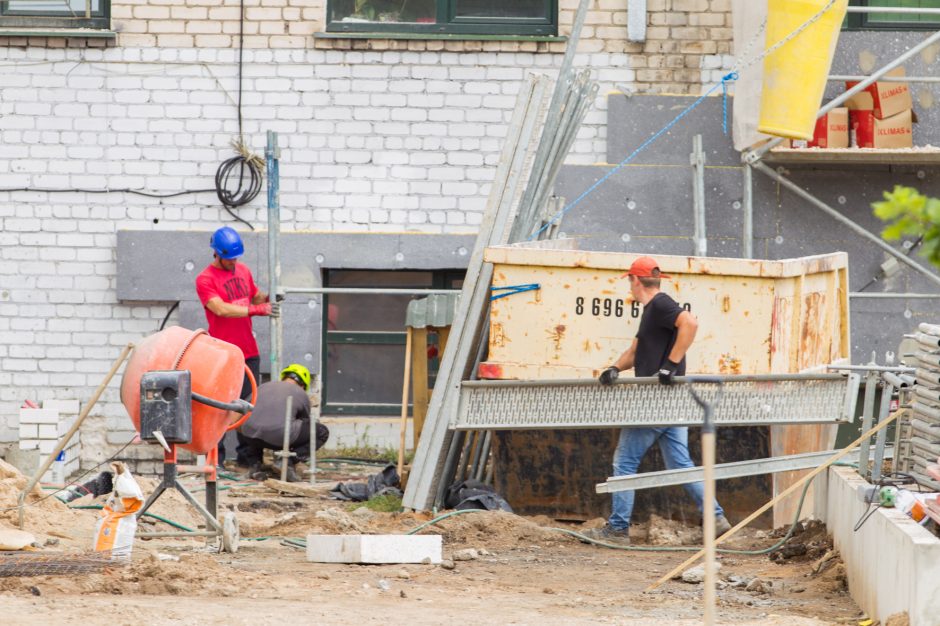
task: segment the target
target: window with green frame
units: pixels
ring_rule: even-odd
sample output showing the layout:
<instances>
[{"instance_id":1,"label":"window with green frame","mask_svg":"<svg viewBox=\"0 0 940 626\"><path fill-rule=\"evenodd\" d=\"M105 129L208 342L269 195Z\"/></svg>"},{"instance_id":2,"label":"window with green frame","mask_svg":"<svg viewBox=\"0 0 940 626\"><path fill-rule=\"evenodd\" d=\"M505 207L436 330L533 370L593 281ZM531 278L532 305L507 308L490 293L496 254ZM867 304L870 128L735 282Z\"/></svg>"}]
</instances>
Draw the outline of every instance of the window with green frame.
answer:
<instances>
[{"instance_id":1,"label":"window with green frame","mask_svg":"<svg viewBox=\"0 0 940 626\"><path fill-rule=\"evenodd\" d=\"M0 27L15 28L41 28L62 29L75 28L103 30L110 29L110 0L0 0Z\"/></svg>"},{"instance_id":2,"label":"window with green frame","mask_svg":"<svg viewBox=\"0 0 940 626\"><path fill-rule=\"evenodd\" d=\"M327 0L327 32L405 33L556 36L557 30L558 0L435 0Z\"/></svg>"},{"instance_id":3,"label":"window with green frame","mask_svg":"<svg viewBox=\"0 0 940 626\"><path fill-rule=\"evenodd\" d=\"M875 13L852 13L847 16L847 27L852 29L919 30L935 30L940 27L940 15L900 13L887 11ZM850 0L850 5L855 6L891 7L906 8L940 8L940 0Z\"/></svg>"},{"instance_id":4,"label":"window with green frame","mask_svg":"<svg viewBox=\"0 0 940 626\"><path fill-rule=\"evenodd\" d=\"M327 318L323 323L322 350L322 393L321 412L326 415L346 415L367 416L400 415L406 338L405 319L408 302L421 296L405 294L334 294L324 294L323 300ZM464 270L414 271L327 270L324 275L324 287L405 289L459 289L462 285ZM429 355L429 372L432 385L439 363L439 355ZM429 345L434 343L429 335Z\"/></svg>"}]
</instances>

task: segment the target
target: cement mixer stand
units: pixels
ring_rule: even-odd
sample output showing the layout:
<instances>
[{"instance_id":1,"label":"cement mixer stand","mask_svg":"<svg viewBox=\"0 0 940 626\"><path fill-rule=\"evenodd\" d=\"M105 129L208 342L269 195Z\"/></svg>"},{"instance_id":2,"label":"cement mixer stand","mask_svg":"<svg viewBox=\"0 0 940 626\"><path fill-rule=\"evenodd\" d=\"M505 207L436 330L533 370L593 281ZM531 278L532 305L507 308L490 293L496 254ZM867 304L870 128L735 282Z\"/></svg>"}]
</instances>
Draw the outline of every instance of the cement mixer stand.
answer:
<instances>
[{"instance_id":1,"label":"cement mixer stand","mask_svg":"<svg viewBox=\"0 0 940 626\"><path fill-rule=\"evenodd\" d=\"M179 465L177 445L190 443L192 436L192 400L244 414L254 407L240 400L227 404L205 398L191 392L190 374L189 370L150 371L141 377L140 412L140 435L142 440L160 444L164 449L164 471L162 480L137 514L138 520L166 490L177 490L206 520L206 531L138 532L137 538L191 537L221 537L221 549L230 553L237 553L240 536L237 518L233 512L226 512L220 521L217 516L218 480L217 472L218 454L216 445L206 452L206 465ZM206 495L204 507L179 479L179 473L198 473L204 475Z\"/></svg>"}]
</instances>

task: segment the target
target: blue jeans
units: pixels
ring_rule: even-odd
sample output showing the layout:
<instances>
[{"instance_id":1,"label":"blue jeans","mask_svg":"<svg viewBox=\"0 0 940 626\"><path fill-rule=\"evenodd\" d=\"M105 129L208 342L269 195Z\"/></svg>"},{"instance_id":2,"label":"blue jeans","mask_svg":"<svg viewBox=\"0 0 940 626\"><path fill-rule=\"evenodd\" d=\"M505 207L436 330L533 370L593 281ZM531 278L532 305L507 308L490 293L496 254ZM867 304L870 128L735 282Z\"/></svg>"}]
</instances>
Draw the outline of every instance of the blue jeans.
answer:
<instances>
[{"instance_id":1,"label":"blue jeans","mask_svg":"<svg viewBox=\"0 0 940 626\"><path fill-rule=\"evenodd\" d=\"M694 467L688 451L688 427L664 427L660 428L622 428L613 463L613 476L635 475L646 452L654 443L658 442L667 470ZM635 495L633 490L612 493L612 513L608 523L615 529L624 529L629 527L633 508ZM694 500L700 511L703 511L704 493L704 486L702 482L686 483L683 487ZM714 504L716 516L724 515L723 510L716 500Z\"/></svg>"}]
</instances>

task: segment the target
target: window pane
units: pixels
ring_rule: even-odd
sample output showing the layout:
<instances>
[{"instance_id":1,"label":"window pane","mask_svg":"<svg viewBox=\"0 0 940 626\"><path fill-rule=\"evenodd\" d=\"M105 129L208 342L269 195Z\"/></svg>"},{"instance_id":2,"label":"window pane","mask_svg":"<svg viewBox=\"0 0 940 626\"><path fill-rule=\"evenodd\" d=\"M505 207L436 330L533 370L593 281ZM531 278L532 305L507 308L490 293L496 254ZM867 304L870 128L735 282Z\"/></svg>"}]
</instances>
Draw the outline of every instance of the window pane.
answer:
<instances>
[{"instance_id":1,"label":"window pane","mask_svg":"<svg viewBox=\"0 0 940 626\"><path fill-rule=\"evenodd\" d=\"M328 294L328 331L381 331L404 332L404 328L407 304L412 299L423 297L414 295ZM334 270L329 272L328 283L330 287L362 287L417 288L424 289L432 287L432 273L404 271L398 272L356 271L338 271Z\"/></svg>"},{"instance_id":2,"label":"window pane","mask_svg":"<svg viewBox=\"0 0 940 626\"><path fill-rule=\"evenodd\" d=\"M402 396L402 373L404 365L404 346L373 345L332 345L327 360L327 400L330 405L351 403L360 404L400 404Z\"/></svg>"},{"instance_id":3,"label":"window pane","mask_svg":"<svg viewBox=\"0 0 940 626\"><path fill-rule=\"evenodd\" d=\"M6 14L31 14L54 15L67 15L84 16L86 9L86 0L10 0L7 6ZM92 14L98 13L100 5L100 0L90 0L90 9Z\"/></svg>"},{"instance_id":4,"label":"window pane","mask_svg":"<svg viewBox=\"0 0 940 626\"><path fill-rule=\"evenodd\" d=\"M456 0L456 17L466 17L481 18L485 17L504 18L546 18L546 0L512 0L508 2L504 0Z\"/></svg>"},{"instance_id":5,"label":"window pane","mask_svg":"<svg viewBox=\"0 0 940 626\"><path fill-rule=\"evenodd\" d=\"M332 21L346 23L436 23L436 0L332 0L330 7L332 11Z\"/></svg>"},{"instance_id":6,"label":"window pane","mask_svg":"<svg viewBox=\"0 0 940 626\"><path fill-rule=\"evenodd\" d=\"M940 15L923 15L896 13L885 12L868 14L867 22L871 24L886 23L935 23L940 22ZM917 8L940 8L940 0L877 0L868 4L871 6L886 7L891 6Z\"/></svg>"}]
</instances>

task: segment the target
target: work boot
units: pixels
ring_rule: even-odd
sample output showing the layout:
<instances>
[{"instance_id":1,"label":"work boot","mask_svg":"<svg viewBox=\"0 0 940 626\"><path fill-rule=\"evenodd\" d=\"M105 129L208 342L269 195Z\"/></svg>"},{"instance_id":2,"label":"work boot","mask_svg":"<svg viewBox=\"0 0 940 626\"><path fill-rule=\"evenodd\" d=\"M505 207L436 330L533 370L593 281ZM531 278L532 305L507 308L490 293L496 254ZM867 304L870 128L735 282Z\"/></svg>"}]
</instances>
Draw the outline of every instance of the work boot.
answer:
<instances>
[{"instance_id":1,"label":"work boot","mask_svg":"<svg viewBox=\"0 0 940 626\"><path fill-rule=\"evenodd\" d=\"M287 482L292 483L301 482L301 480L297 473L296 473L294 465L288 465L285 477Z\"/></svg>"},{"instance_id":2,"label":"work boot","mask_svg":"<svg viewBox=\"0 0 940 626\"><path fill-rule=\"evenodd\" d=\"M263 465L260 463L253 463L249 466L247 474L247 478L258 481L262 481L267 480L268 476L267 472L263 469Z\"/></svg>"},{"instance_id":3,"label":"work boot","mask_svg":"<svg viewBox=\"0 0 940 626\"><path fill-rule=\"evenodd\" d=\"M720 515L716 517L715 526L716 537L720 536L729 531L733 527L724 515Z\"/></svg>"},{"instance_id":4,"label":"work boot","mask_svg":"<svg viewBox=\"0 0 940 626\"><path fill-rule=\"evenodd\" d=\"M584 543L601 542L624 546L630 545L629 528L619 529L615 529L608 523L602 527L587 530L581 533L587 539L578 539Z\"/></svg>"}]
</instances>

